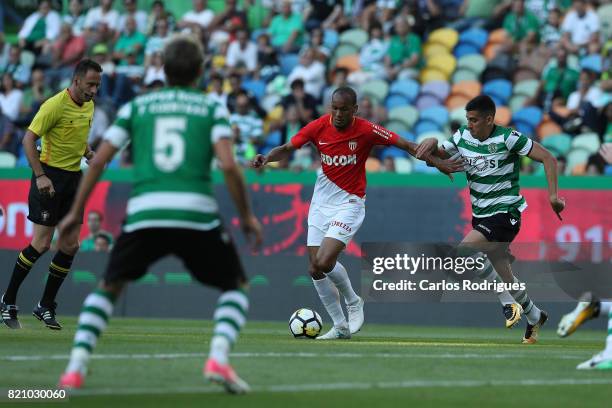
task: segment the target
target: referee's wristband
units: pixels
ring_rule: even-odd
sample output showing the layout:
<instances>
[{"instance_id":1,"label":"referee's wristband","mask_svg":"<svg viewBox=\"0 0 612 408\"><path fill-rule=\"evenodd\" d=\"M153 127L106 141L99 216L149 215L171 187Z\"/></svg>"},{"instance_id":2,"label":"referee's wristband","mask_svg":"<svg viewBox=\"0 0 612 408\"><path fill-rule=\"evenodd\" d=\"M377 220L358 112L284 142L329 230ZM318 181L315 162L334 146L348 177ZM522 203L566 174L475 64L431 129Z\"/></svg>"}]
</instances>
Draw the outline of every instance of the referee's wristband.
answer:
<instances>
[{"instance_id":1,"label":"referee's wristband","mask_svg":"<svg viewBox=\"0 0 612 408\"><path fill-rule=\"evenodd\" d=\"M47 176L45 175L47 174L43 173L35 177L37 179L43 176Z\"/></svg>"}]
</instances>

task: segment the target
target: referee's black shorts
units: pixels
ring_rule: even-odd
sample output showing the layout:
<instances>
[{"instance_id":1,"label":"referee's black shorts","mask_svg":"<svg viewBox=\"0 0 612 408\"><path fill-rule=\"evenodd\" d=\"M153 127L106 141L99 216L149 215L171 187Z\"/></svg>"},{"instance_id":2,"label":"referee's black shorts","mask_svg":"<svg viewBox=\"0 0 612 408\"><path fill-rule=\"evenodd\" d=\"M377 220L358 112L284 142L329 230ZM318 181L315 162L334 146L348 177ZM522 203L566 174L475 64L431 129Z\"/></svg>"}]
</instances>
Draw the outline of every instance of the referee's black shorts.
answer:
<instances>
[{"instance_id":1,"label":"referee's black shorts","mask_svg":"<svg viewBox=\"0 0 612 408\"><path fill-rule=\"evenodd\" d=\"M109 262L107 266L104 279L105 283L124 282L137 280L145 275L149 267L158 260L168 255L175 255L183 261L184 265L195 279L204 284L219 288L224 291L238 289L247 281L245 273L234 245L228 233L221 226L212 230L204 231L181 228L147 228L121 234L112 249Z\"/></svg>"},{"instance_id":2,"label":"referee's black shorts","mask_svg":"<svg viewBox=\"0 0 612 408\"><path fill-rule=\"evenodd\" d=\"M55 192L53 196L46 194L40 193L37 187L35 174L32 174L31 183L28 198L29 213L27 218L31 221L36 224L47 226L56 226L59 222L69 211L73 202L82 175L82 171L69 171L46 165L47 164L41 163L44 173L52 181ZM81 213L81 222L83 216Z\"/></svg>"}]
</instances>

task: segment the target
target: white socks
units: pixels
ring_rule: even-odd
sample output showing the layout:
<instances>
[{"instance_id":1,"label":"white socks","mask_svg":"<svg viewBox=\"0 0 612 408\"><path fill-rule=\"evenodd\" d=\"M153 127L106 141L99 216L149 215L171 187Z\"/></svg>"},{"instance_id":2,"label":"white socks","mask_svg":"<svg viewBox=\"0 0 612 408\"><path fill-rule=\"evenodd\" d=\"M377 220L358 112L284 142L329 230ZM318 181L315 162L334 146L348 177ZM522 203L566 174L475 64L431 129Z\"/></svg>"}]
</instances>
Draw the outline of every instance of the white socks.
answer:
<instances>
[{"instance_id":1,"label":"white socks","mask_svg":"<svg viewBox=\"0 0 612 408\"><path fill-rule=\"evenodd\" d=\"M337 261L335 265L331 272L326 274L327 276L333 283L344 298L347 305L351 305L356 304L359 300L358 296L353 289L349 278L346 270L342 264Z\"/></svg>"},{"instance_id":2,"label":"white socks","mask_svg":"<svg viewBox=\"0 0 612 408\"><path fill-rule=\"evenodd\" d=\"M313 279L313 283L322 302L333 322L335 327L349 327L345 317L340 303L338 290L328 277L318 280Z\"/></svg>"}]
</instances>

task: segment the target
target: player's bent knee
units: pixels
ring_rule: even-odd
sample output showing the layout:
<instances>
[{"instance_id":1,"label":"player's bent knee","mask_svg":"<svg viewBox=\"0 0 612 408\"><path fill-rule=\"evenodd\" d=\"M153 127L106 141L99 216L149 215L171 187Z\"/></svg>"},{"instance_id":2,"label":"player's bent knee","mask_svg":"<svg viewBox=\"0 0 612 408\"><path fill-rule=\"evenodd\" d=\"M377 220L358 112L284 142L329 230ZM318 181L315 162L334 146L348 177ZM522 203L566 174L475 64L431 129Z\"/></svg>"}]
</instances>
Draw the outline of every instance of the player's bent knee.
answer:
<instances>
[{"instance_id":1,"label":"player's bent knee","mask_svg":"<svg viewBox=\"0 0 612 408\"><path fill-rule=\"evenodd\" d=\"M321 258L317 257L315 261L315 267L318 272L328 273L332 270L335 265L336 261L335 259L323 258Z\"/></svg>"}]
</instances>

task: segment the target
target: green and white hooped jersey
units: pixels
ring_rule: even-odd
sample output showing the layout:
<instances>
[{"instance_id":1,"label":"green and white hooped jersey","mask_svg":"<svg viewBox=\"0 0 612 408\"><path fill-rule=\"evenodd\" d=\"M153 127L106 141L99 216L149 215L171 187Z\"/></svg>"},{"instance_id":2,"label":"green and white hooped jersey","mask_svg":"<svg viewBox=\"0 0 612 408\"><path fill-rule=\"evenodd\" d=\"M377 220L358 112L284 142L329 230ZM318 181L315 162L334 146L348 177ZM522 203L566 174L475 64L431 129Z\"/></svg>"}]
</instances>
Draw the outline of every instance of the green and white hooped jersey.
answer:
<instances>
[{"instance_id":1,"label":"green and white hooped jersey","mask_svg":"<svg viewBox=\"0 0 612 408\"><path fill-rule=\"evenodd\" d=\"M460 155L465 159L466 165L465 169L469 186L473 217L487 217L499 213L507 213L514 209L522 212L527 206L525 199L520 195L519 186L520 156L528 155L533 146L533 141L514 129L496 126L491 136L482 142L473 137L464 125L448 140L442 143L442 148L452 156L456 157Z\"/></svg>"},{"instance_id":2,"label":"green and white hooped jersey","mask_svg":"<svg viewBox=\"0 0 612 408\"><path fill-rule=\"evenodd\" d=\"M228 110L199 91L179 87L169 88L139 96L119 109L116 121L104 134L104 139L119 149L131 140L134 177L133 191L127 205L127 215L123 228L125 232L158 227L210 230L220 225L217 202L213 195L211 164L214 154L213 146L220 138L231 137Z\"/></svg>"}]
</instances>

